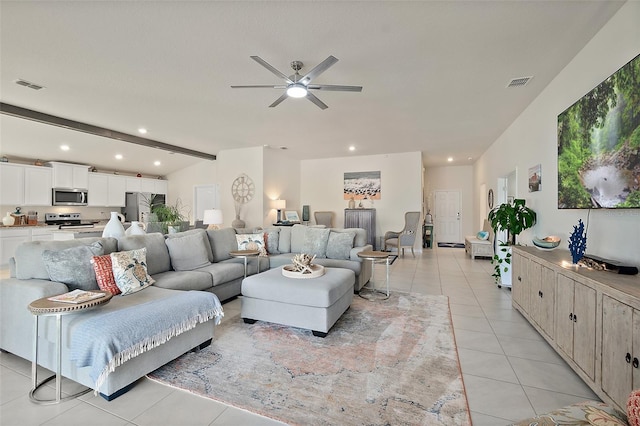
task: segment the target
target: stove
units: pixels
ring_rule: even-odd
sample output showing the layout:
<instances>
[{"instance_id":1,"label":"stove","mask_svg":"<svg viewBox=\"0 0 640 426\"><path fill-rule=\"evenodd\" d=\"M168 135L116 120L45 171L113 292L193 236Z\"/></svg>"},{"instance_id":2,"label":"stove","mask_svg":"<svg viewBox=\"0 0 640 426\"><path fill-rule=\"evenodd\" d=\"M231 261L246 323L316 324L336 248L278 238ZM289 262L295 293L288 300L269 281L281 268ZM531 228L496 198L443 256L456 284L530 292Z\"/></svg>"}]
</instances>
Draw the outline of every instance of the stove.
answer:
<instances>
[{"instance_id":1,"label":"stove","mask_svg":"<svg viewBox=\"0 0 640 426\"><path fill-rule=\"evenodd\" d=\"M91 228L95 225L91 222L81 222L81 213L68 213L64 214L52 213L45 213L45 223L48 225L58 225L59 229L70 229L87 228Z\"/></svg>"}]
</instances>

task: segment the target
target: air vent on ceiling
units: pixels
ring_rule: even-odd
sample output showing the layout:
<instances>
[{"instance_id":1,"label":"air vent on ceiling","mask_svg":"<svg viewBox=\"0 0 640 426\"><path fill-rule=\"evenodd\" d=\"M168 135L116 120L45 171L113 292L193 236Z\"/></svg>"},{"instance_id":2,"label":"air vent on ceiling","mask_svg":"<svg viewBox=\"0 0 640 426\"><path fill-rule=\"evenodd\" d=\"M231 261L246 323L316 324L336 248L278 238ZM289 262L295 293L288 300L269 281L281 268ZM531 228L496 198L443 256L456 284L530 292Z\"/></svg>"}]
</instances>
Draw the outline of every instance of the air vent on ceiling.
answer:
<instances>
[{"instance_id":1,"label":"air vent on ceiling","mask_svg":"<svg viewBox=\"0 0 640 426\"><path fill-rule=\"evenodd\" d=\"M21 79L19 79L14 82L17 84L26 87L36 90L39 90L44 88L45 87L40 85Z\"/></svg>"},{"instance_id":2,"label":"air vent on ceiling","mask_svg":"<svg viewBox=\"0 0 640 426\"><path fill-rule=\"evenodd\" d=\"M534 76L527 76L529 77L525 77L513 78L506 87L522 87L526 85L533 77Z\"/></svg>"}]
</instances>

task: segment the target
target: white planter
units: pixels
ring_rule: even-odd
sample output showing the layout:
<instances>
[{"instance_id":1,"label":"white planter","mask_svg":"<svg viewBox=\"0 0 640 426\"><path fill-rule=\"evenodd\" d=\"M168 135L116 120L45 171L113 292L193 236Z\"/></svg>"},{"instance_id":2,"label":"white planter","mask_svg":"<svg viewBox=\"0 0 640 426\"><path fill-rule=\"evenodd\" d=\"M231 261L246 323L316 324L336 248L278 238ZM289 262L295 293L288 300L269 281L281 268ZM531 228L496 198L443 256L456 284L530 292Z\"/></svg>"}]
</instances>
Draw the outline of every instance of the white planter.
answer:
<instances>
[{"instance_id":1,"label":"white planter","mask_svg":"<svg viewBox=\"0 0 640 426\"><path fill-rule=\"evenodd\" d=\"M512 285L512 267L510 263L507 263L503 260L507 257L512 260L512 251L511 246L504 246L498 245L496 253L500 260L498 260L500 269L500 281L498 286L511 287Z\"/></svg>"}]
</instances>

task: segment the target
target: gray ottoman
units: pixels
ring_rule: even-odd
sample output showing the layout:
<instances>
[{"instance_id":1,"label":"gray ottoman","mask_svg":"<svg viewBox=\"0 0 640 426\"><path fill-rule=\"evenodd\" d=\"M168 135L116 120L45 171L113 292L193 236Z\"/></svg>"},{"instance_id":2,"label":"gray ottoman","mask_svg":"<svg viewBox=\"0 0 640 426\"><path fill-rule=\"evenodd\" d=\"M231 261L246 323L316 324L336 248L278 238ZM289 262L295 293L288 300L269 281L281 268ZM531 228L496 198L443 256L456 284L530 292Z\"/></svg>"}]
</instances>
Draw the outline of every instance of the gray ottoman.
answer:
<instances>
[{"instance_id":1,"label":"gray ottoman","mask_svg":"<svg viewBox=\"0 0 640 426\"><path fill-rule=\"evenodd\" d=\"M330 329L351 304L354 292L355 274L352 270L339 268L325 268L325 274L317 278L307 279L299 279L284 277L280 267L262 273L245 278L242 283L241 315L245 323L251 324L258 320L312 330L314 336L325 337Z\"/></svg>"}]
</instances>

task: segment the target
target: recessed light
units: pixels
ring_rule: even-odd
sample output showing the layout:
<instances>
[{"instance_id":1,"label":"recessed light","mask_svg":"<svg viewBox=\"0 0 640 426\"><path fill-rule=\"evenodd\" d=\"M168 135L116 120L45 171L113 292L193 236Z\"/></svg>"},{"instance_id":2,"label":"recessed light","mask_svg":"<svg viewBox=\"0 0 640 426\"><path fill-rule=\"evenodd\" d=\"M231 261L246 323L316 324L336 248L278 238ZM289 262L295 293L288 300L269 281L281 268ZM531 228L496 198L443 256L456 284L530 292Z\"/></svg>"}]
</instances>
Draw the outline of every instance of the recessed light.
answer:
<instances>
[{"instance_id":1,"label":"recessed light","mask_svg":"<svg viewBox=\"0 0 640 426\"><path fill-rule=\"evenodd\" d=\"M64 151L69 151L70 149L71 148L67 145L62 145L61 144L60 149Z\"/></svg>"},{"instance_id":2,"label":"recessed light","mask_svg":"<svg viewBox=\"0 0 640 426\"><path fill-rule=\"evenodd\" d=\"M349 151L354 151L356 150L355 146L349 146Z\"/></svg>"},{"instance_id":3,"label":"recessed light","mask_svg":"<svg viewBox=\"0 0 640 426\"><path fill-rule=\"evenodd\" d=\"M119 160L123 159L123 155L119 154L116 154L115 157L118 161Z\"/></svg>"},{"instance_id":4,"label":"recessed light","mask_svg":"<svg viewBox=\"0 0 640 426\"><path fill-rule=\"evenodd\" d=\"M160 166L161 164L161 162L159 161L155 161L154 164L156 166Z\"/></svg>"},{"instance_id":5,"label":"recessed light","mask_svg":"<svg viewBox=\"0 0 640 426\"><path fill-rule=\"evenodd\" d=\"M453 157L448 157L447 160L448 162L452 162L453 161Z\"/></svg>"},{"instance_id":6,"label":"recessed light","mask_svg":"<svg viewBox=\"0 0 640 426\"><path fill-rule=\"evenodd\" d=\"M138 131L140 134L145 134L147 133L147 129L145 128L139 128Z\"/></svg>"},{"instance_id":7,"label":"recessed light","mask_svg":"<svg viewBox=\"0 0 640 426\"><path fill-rule=\"evenodd\" d=\"M471 161L472 159L472 157L468 157L468 160Z\"/></svg>"}]
</instances>

